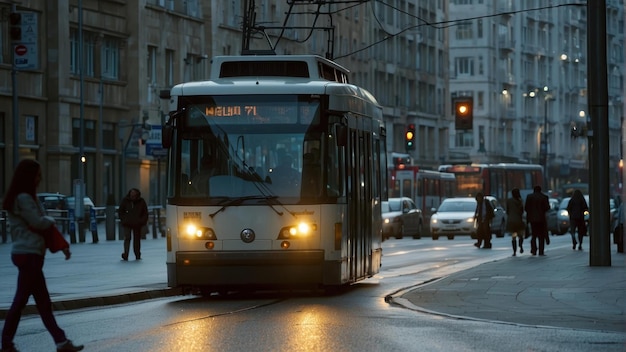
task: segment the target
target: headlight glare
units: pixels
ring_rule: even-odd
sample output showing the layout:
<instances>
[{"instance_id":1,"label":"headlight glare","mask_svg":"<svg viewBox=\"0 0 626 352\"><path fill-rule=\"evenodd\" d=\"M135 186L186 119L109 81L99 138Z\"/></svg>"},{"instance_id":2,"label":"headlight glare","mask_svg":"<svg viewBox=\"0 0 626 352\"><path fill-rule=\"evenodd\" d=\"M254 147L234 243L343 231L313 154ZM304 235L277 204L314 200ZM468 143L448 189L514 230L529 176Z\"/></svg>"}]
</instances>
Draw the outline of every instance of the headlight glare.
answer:
<instances>
[{"instance_id":1,"label":"headlight glare","mask_svg":"<svg viewBox=\"0 0 626 352\"><path fill-rule=\"evenodd\" d=\"M205 240L216 240L217 238L213 229L206 227L199 227L194 224L188 224L184 230L188 238L192 239Z\"/></svg>"},{"instance_id":2,"label":"headlight glare","mask_svg":"<svg viewBox=\"0 0 626 352\"><path fill-rule=\"evenodd\" d=\"M296 225L288 226L281 229L278 236L278 239L294 239L304 237L311 234L317 228L315 224L311 224L303 222Z\"/></svg>"}]
</instances>

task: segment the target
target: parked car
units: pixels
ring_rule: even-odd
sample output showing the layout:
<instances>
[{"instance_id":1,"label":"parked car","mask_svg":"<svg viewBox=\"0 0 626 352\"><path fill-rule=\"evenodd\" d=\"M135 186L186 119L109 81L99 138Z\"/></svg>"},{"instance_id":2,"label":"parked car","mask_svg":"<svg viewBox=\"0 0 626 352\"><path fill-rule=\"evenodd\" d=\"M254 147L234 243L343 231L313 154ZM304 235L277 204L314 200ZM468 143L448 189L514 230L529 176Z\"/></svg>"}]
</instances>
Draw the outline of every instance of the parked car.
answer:
<instances>
[{"instance_id":1,"label":"parked car","mask_svg":"<svg viewBox=\"0 0 626 352\"><path fill-rule=\"evenodd\" d=\"M549 202L550 208L546 214L547 226L549 232L553 235L561 235L559 224L558 216L559 208L560 201L556 198L549 198Z\"/></svg>"},{"instance_id":2,"label":"parked car","mask_svg":"<svg viewBox=\"0 0 626 352\"><path fill-rule=\"evenodd\" d=\"M46 210L51 209L65 210L67 207L66 196L62 194L58 193L38 193L37 196L39 201Z\"/></svg>"},{"instance_id":3,"label":"parked car","mask_svg":"<svg viewBox=\"0 0 626 352\"><path fill-rule=\"evenodd\" d=\"M475 239L476 231L474 223L474 216L477 203L475 198L467 197L457 197L455 198L449 198L444 200L431 218L430 227L432 237L435 241L441 236L445 236L449 239L453 239L457 235L468 235ZM492 233L494 230L498 237L504 236L506 224L506 214L504 209L494 197L486 195L485 199L489 201L494 208L494 217L491 223Z\"/></svg>"},{"instance_id":4,"label":"parked car","mask_svg":"<svg viewBox=\"0 0 626 352\"><path fill-rule=\"evenodd\" d=\"M407 197L391 198L382 202L383 234L383 240L393 236L398 240L409 234L415 239L421 238L423 227L423 217L422 210L417 208L413 200Z\"/></svg>"}]
</instances>

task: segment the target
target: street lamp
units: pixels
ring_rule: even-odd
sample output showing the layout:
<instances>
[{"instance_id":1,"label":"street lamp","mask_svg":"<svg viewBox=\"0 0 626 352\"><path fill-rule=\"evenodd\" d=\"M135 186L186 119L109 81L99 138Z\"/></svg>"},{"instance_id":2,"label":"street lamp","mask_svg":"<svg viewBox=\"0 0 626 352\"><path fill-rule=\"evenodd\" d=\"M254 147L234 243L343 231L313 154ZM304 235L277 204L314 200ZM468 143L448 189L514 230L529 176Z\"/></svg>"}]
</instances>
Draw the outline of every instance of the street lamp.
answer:
<instances>
[{"instance_id":1,"label":"street lamp","mask_svg":"<svg viewBox=\"0 0 626 352\"><path fill-rule=\"evenodd\" d=\"M545 179L544 183L546 190L550 187L550 183L548 165L547 158L548 160L548 102L554 98L550 95L548 86L544 86L542 90L544 99L544 111L543 132L539 135L540 141L540 163L544 170ZM534 98L537 96L538 88L529 92L528 95L530 98Z\"/></svg>"},{"instance_id":2,"label":"street lamp","mask_svg":"<svg viewBox=\"0 0 626 352\"><path fill-rule=\"evenodd\" d=\"M547 85L543 87L544 97L544 113L543 134L541 140L540 149L541 159L541 163L544 169L546 190L550 187L550 182L548 166L548 131L548 102L552 99L552 95L548 93L549 89Z\"/></svg>"}]
</instances>

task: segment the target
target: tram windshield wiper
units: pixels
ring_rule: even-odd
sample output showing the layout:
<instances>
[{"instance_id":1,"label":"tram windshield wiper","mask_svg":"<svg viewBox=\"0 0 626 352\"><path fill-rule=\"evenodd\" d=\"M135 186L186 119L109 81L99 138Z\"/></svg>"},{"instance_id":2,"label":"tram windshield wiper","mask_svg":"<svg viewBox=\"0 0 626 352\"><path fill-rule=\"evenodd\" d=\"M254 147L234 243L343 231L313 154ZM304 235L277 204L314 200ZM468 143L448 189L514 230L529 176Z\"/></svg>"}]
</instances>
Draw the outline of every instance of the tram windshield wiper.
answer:
<instances>
[{"instance_id":1,"label":"tram windshield wiper","mask_svg":"<svg viewBox=\"0 0 626 352\"><path fill-rule=\"evenodd\" d=\"M227 207L239 205L246 201L255 200L259 200L264 202L272 208L278 215L282 216L284 212L281 212L275 209L270 201L277 199L277 196L263 196L255 195L253 196L247 196L235 198L231 198L222 202L221 206L218 210L213 213L208 215L212 218L219 213L225 210Z\"/></svg>"}]
</instances>

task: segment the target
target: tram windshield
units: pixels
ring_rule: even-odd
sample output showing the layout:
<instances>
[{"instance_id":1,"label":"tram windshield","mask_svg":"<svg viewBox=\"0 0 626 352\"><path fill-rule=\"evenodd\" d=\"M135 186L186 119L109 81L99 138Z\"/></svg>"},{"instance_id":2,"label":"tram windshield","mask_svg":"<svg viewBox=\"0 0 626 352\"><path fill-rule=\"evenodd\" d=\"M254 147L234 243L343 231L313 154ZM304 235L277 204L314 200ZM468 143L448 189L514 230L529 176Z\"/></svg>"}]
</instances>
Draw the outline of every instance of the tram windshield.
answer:
<instances>
[{"instance_id":1,"label":"tram windshield","mask_svg":"<svg viewBox=\"0 0 626 352\"><path fill-rule=\"evenodd\" d=\"M171 194L176 194L183 199L204 199L209 204L266 204L277 199L282 202L321 197L327 188L322 186L323 179L330 179L322 173L324 163L336 164L336 147L332 147L333 143L325 143L326 135L320 124L319 101L295 95L285 96L233 96L183 97L188 102L183 107L186 113L178 125L178 138L173 155L180 171L172 177L178 176L179 181L172 184ZM327 155L324 161L321 155Z\"/></svg>"}]
</instances>

